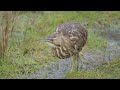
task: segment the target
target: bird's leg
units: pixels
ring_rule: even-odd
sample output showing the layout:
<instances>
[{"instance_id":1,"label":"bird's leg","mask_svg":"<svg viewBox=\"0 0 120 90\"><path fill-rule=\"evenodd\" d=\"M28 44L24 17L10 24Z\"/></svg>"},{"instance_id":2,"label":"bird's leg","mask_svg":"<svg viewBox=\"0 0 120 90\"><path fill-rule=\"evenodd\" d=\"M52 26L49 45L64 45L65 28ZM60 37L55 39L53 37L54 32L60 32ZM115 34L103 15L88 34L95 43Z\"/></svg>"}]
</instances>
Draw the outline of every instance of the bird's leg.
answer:
<instances>
[{"instance_id":1,"label":"bird's leg","mask_svg":"<svg viewBox=\"0 0 120 90\"><path fill-rule=\"evenodd\" d=\"M80 54L84 59L84 60L83 62L81 58L80 62L81 60L81 68L82 66L83 65L85 64L83 63L89 64L88 58L87 60L84 55L83 55L81 51Z\"/></svg>"},{"instance_id":2,"label":"bird's leg","mask_svg":"<svg viewBox=\"0 0 120 90\"><path fill-rule=\"evenodd\" d=\"M80 65L80 68L82 68L83 62L81 58L79 56L80 61L79 59L80 63L79 61Z\"/></svg>"},{"instance_id":3,"label":"bird's leg","mask_svg":"<svg viewBox=\"0 0 120 90\"><path fill-rule=\"evenodd\" d=\"M79 54L75 54L72 58L72 67L71 72L74 70L78 71L79 67Z\"/></svg>"},{"instance_id":4,"label":"bird's leg","mask_svg":"<svg viewBox=\"0 0 120 90\"><path fill-rule=\"evenodd\" d=\"M73 71L75 66L75 61L73 56L71 59L72 60L71 67L72 65L71 72Z\"/></svg>"},{"instance_id":5,"label":"bird's leg","mask_svg":"<svg viewBox=\"0 0 120 90\"><path fill-rule=\"evenodd\" d=\"M79 69L79 57L80 59L79 54L76 54L76 66L77 64L76 68L77 72Z\"/></svg>"}]
</instances>

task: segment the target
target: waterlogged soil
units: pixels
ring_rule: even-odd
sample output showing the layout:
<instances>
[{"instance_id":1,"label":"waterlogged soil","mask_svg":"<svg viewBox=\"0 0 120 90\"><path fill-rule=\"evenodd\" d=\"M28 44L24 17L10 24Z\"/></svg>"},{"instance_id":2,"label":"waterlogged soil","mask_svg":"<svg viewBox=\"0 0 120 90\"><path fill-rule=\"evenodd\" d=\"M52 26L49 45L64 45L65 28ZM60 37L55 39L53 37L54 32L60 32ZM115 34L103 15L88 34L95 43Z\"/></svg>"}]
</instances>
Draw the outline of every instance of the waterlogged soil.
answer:
<instances>
[{"instance_id":1,"label":"waterlogged soil","mask_svg":"<svg viewBox=\"0 0 120 90\"><path fill-rule=\"evenodd\" d=\"M79 69L83 69L87 70L94 69L102 65L103 64L108 63L112 60L119 58L120 58L120 30L115 30L117 31L110 31L106 32L108 31L102 32L102 31L100 32L99 30L99 36L103 36L101 37L109 39L108 40L108 44L107 48L103 51L98 50L94 49L90 49L86 51L83 52L83 54L86 59L85 59L81 56L82 63L79 63ZM35 73L27 77L27 79L59 79L64 78L65 75L69 72L70 72L71 68L71 61L72 63L71 59L67 58L69 59L65 59L57 60L57 62L53 62L45 67L44 67ZM107 35L109 36L106 36Z\"/></svg>"}]
</instances>

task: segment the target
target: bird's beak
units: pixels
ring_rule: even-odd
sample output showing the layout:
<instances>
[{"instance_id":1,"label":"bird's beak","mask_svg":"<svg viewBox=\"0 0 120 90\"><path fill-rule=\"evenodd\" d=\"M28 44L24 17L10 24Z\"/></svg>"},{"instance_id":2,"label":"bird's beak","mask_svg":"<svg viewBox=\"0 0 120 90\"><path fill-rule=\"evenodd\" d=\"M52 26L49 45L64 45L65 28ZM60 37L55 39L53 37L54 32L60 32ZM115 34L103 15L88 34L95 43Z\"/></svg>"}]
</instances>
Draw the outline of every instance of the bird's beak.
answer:
<instances>
[{"instance_id":1,"label":"bird's beak","mask_svg":"<svg viewBox=\"0 0 120 90\"><path fill-rule=\"evenodd\" d=\"M36 41L42 41L46 42L49 46L54 47L56 46L53 44L52 43L52 38L41 38Z\"/></svg>"},{"instance_id":2,"label":"bird's beak","mask_svg":"<svg viewBox=\"0 0 120 90\"><path fill-rule=\"evenodd\" d=\"M36 41L42 41L49 42L53 39L51 38L41 38Z\"/></svg>"}]
</instances>

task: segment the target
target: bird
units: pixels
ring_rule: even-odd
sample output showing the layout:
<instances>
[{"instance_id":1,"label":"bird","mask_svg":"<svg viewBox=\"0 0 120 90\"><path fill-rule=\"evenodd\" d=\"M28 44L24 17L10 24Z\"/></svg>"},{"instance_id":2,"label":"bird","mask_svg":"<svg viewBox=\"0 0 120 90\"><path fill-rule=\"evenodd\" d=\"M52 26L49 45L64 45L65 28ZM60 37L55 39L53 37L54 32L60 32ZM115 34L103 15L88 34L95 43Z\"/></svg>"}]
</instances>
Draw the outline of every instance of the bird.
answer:
<instances>
[{"instance_id":1,"label":"bird","mask_svg":"<svg viewBox=\"0 0 120 90\"><path fill-rule=\"evenodd\" d=\"M88 33L85 27L84 27L78 22L68 22L64 23L60 25L57 27L55 32L51 35L46 38L39 39L39 40L43 40L47 42L48 45L52 48L53 56L58 57L60 59L64 59L71 58L72 60L72 66L71 71L75 70L74 69L78 71L79 65L80 56L79 54L82 50L82 49L85 45L87 41L88 35Z\"/></svg>"}]
</instances>

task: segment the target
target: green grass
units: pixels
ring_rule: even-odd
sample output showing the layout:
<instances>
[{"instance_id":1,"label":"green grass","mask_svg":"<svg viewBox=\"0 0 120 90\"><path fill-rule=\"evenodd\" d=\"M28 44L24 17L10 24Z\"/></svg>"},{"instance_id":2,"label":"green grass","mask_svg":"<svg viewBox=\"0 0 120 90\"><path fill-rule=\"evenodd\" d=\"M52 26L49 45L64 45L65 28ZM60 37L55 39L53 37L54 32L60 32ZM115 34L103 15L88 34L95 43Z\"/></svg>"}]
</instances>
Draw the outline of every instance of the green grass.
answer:
<instances>
[{"instance_id":1,"label":"green grass","mask_svg":"<svg viewBox=\"0 0 120 90\"><path fill-rule=\"evenodd\" d=\"M87 44L86 44L89 49L97 49L103 51L104 51L108 44L108 43L107 39L100 37L96 34L93 33L93 31L89 30L88 35L88 39Z\"/></svg>"},{"instance_id":2,"label":"green grass","mask_svg":"<svg viewBox=\"0 0 120 90\"><path fill-rule=\"evenodd\" d=\"M102 66L101 66L98 68L94 70L83 70L76 72L78 71L74 71L71 73L67 74L65 78L68 79L120 79L120 59L115 59L117 60L114 60L108 64L106 64Z\"/></svg>"},{"instance_id":3,"label":"green grass","mask_svg":"<svg viewBox=\"0 0 120 90\"><path fill-rule=\"evenodd\" d=\"M12 36L10 36L9 40L9 44L8 49L5 56L4 60L0 59L0 78L25 78L25 76L33 73L39 69L43 66L44 66L51 62L53 62L58 59L54 57L53 57L51 53L51 49L43 42L40 42L36 41L37 39L49 36L50 35L54 32L55 32L56 27L61 24L67 22L80 22L81 24L88 23L88 27L87 25L86 27L89 33L88 34L88 40L86 46L88 49L93 48L101 50L104 50L107 44L107 40L104 39L99 37L93 33L93 31L95 27L97 22L100 21L104 24L108 25L114 24L111 22L115 21L117 21L116 22L120 20L120 12L98 12L92 11L94 12L86 11L79 11L81 12L75 11L61 11L57 12L48 12L38 13L26 12L22 12L19 14L15 23L14 31L19 31L21 33L17 34L14 32Z\"/></svg>"}]
</instances>

